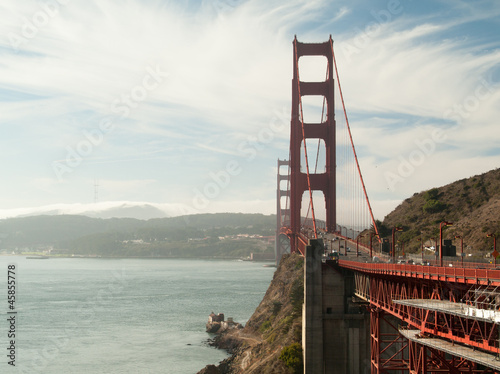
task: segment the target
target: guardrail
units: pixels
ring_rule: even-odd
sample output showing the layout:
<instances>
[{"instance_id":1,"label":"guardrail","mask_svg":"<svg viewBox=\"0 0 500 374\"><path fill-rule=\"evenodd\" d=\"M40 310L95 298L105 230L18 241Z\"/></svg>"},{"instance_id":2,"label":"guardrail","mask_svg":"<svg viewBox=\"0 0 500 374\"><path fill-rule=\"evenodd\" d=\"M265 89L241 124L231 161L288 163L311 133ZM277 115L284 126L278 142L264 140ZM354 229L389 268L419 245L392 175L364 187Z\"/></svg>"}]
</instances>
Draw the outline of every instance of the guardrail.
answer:
<instances>
[{"instance_id":1,"label":"guardrail","mask_svg":"<svg viewBox=\"0 0 500 374\"><path fill-rule=\"evenodd\" d=\"M468 263L468 267L454 266L442 266L410 264L401 264L381 263L350 261L351 260L340 259L338 264L342 267L364 272L379 274L394 275L408 277L446 281L452 281L460 283L475 284L483 284L496 286L500 285L500 267L485 267L490 264L476 263L474 268L474 263Z\"/></svg>"}]
</instances>

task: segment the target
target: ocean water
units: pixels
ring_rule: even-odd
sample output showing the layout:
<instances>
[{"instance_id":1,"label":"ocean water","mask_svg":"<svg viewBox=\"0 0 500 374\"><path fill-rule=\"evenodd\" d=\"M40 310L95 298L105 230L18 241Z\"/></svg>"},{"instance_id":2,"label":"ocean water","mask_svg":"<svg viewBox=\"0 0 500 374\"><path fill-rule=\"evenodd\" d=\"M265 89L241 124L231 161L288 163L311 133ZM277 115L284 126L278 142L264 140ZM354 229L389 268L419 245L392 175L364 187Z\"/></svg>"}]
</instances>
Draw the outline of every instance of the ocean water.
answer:
<instances>
[{"instance_id":1,"label":"ocean water","mask_svg":"<svg viewBox=\"0 0 500 374\"><path fill-rule=\"evenodd\" d=\"M63 259L31 260L24 257L2 257L0 259L0 311L3 321L0 326L0 373L73 373L77 374L112 373L169 373L182 374L195 373L208 364L214 364L227 357L225 352L210 347L205 343L209 336L205 331L205 324L211 311L220 312L240 323L246 323L262 299L276 269L263 266L259 263L235 261L167 259ZM16 299L14 306L17 314L9 314L8 291L8 264L15 264ZM9 364L9 357L11 322L15 315L15 368Z\"/></svg>"}]
</instances>

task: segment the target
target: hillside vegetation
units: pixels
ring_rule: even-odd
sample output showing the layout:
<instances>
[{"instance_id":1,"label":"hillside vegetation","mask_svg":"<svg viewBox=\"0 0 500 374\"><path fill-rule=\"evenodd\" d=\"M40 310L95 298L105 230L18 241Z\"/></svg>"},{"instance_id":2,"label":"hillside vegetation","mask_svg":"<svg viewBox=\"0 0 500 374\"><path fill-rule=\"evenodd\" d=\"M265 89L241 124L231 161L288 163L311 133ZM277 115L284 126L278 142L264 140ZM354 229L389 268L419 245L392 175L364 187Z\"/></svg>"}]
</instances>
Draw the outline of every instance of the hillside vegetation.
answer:
<instances>
[{"instance_id":1,"label":"hillside vegetation","mask_svg":"<svg viewBox=\"0 0 500 374\"><path fill-rule=\"evenodd\" d=\"M456 236L464 236L464 252L483 255L491 251L493 240L485 235L493 233L500 236L500 169L495 169L487 173L460 180L445 186L417 193L405 200L378 225L382 236L387 237L391 235L391 231L394 226L403 227L403 232L398 232L397 239L403 241L405 246L405 251L418 251L421 243L416 238L421 238L426 242L430 237L439 239L439 224L445 220L454 224L447 227L443 226L443 239L452 239ZM454 243L457 247L457 254L460 249L460 240L455 239Z\"/></svg>"},{"instance_id":2,"label":"hillside vegetation","mask_svg":"<svg viewBox=\"0 0 500 374\"><path fill-rule=\"evenodd\" d=\"M51 249L51 254L97 255L115 257L245 257L252 252L273 252L272 245L265 240L253 238L250 236L273 236L275 231L275 216L267 216L260 214L245 214L221 213L219 214L205 214L168 218L141 220L129 218L116 218L104 219L70 215L25 217L0 220L0 249L6 253L41 252Z\"/></svg>"}]
</instances>

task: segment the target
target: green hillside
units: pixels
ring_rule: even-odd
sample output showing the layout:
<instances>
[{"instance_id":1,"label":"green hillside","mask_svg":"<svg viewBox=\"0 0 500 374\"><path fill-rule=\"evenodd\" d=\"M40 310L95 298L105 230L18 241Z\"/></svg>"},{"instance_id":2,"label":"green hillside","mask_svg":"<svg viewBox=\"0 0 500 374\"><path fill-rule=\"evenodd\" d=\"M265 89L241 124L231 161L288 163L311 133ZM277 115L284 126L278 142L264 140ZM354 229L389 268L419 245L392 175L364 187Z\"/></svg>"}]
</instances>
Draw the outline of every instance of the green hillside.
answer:
<instances>
[{"instance_id":1,"label":"green hillside","mask_svg":"<svg viewBox=\"0 0 500 374\"><path fill-rule=\"evenodd\" d=\"M417 239L422 238L426 243L430 237L439 239L439 227L441 222L448 221L454 225L443 228L443 238L452 240L456 236L464 236L464 252L483 255L492 251L493 240L485 235L493 233L500 236L500 169L495 169L487 173L460 180L444 186L417 193L405 200L392 212L386 216L380 226L381 236L389 236L393 227L398 226L403 227L404 232L398 232L397 239L403 241L407 252L416 251L420 249L420 243ZM454 240L459 252L460 240Z\"/></svg>"},{"instance_id":2,"label":"green hillside","mask_svg":"<svg viewBox=\"0 0 500 374\"><path fill-rule=\"evenodd\" d=\"M276 217L257 214L219 213L221 214L205 214L146 220L123 218L102 219L68 215L23 217L0 220L0 249L7 253L34 252L46 251L50 248L52 254L98 255L106 256L161 257L167 256L184 257L239 257L246 256L253 252L271 251L272 247L267 240L251 236L274 236Z\"/></svg>"}]
</instances>

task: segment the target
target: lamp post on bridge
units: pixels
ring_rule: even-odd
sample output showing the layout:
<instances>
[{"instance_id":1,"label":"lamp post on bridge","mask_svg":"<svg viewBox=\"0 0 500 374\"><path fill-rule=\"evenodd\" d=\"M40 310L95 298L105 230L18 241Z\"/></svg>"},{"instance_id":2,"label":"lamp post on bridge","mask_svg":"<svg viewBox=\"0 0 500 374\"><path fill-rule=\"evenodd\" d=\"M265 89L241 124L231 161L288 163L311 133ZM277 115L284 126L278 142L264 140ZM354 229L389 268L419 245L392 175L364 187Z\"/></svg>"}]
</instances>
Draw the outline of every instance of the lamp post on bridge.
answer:
<instances>
[{"instance_id":1,"label":"lamp post on bridge","mask_svg":"<svg viewBox=\"0 0 500 374\"><path fill-rule=\"evenodd\" d=\"M494 249L493 253L492 254L494 258L494 265L496 268L496 258L498 254L498 252L496 250L496 234L494 233L493 233L485 235L488 237L493 237Z\"/></svg>"},{"instance_id":2,"label":"lamp post on bridge","mask_svg":"<svg viewBox=\"0 0 500 374\"><path fill-rule=\"evenodd\" d=\"M439 249L440 265L442 268L443 264L443 258L442 241L442 231L443 225L445 226L449 226L453 225L453 223L445 221L442 221L440 224L440 245Z\"/></svg>"},{"instance_id":3,"label":"lamp post on bridge","mask_svg":"<svg viewBox=\"0 0 500 374\"><path fill-rule=\"evenodd\" d=\"M435 263L437 266L437 239L433 238L435 237L430 237L429 239L431 242L431 244L433 240L434 242L434 251Z\"/></svg>"},{"instance_id":4,"label":"lamp post on bridge","mask_svg":"<svg viewBox=\"0 0 500 374\"><path fill-rule=\"evenodd\" d=\"M340 229L340 236L342 237L346 237L347 235L347 227L339 225ZM345 235L342 234L342 229L345 229Z\"/></svg>"},{"instance_id":5,"label":"lamp post on bridge","mask_svg":"<svg viewBox=\"0 0 500 374\"><path fill-rule=\"evenodd\" d=\"M341 242L343 238L344 240L344 255L347 256L347 227L345 226L340 226L339 224L341 231L340 229L339 247L339 253L340 255L341 247ZM345 235L342 235L342 228L345 229Z\"/></svg>"},{"instance_id":6,"label":"lamp post on bridge","mask_svg":"<svg viewBox=\"0 0 500 374\"><path fill-rule=\"evenodd\" d=\"M356 257L359 257L359 239L364 237L364 235L358 234L358 236L356 238Z\"/></svg>"},{"instance_id":7,"label":"lamp post on bridge","mask_svg":"<svg viewBox=\"0 0 500 374\"><path fill-rule=\"evenodd\" d=\"M457 235L456 234L455 239L461 239L461 265L463 268L463 260L464 256L463 249L463 236L461 235Z\"/></svg>"},{"instance_id":8,"label":"lamp post on bridge","mask_svg":"<svg viewBox=\"0 0 500 374\"><path fill-rule=\"evenodd\" d=\"M421 242L421 255L422 265L424 260L423 244L423 240L421 236L420 238L416 238L418 239L416 240Z\"/></svg>"},{"instance_id":9,"label":"lamp post on bridge","mask_svg":"<svg viewBox=\"0 0 500 374\"><path fill-rule=\"evenodd\" d=\"M360 236L359 234L356 238L356 257L359 257L359 242Z\"/></svg>"},{"instance_id":10,"label":"lamp post on bridge","mask_svg":"<svg viewBox=\"0 0 500 374\"><path fill-rule=\"evenodd\" d=\"M395 231L402 231L404 230L400 227L394 226L392 230L392 251L391 256L394 261L395 258Z\"/></svg>"},{"instance_id":11,"label":"lamp post on bridge","mask_svg":"<svg viewBox=\"0 0 500 374\"><path fill-rule=\"evenodd\" d=\"M373 250L372 239L373 237L377 237L378 239L379 235L374 233L375 232L370 231L370 260L374 259L373 258L373 252L372 254Z\"/></svg>"}]
</instances>

